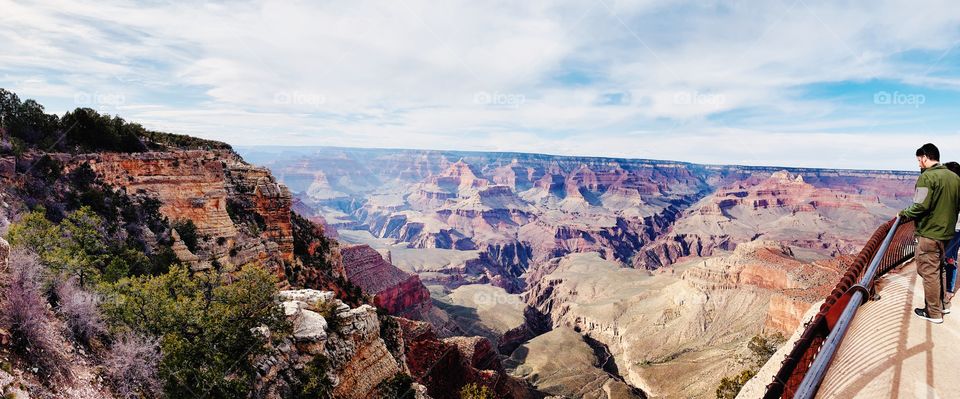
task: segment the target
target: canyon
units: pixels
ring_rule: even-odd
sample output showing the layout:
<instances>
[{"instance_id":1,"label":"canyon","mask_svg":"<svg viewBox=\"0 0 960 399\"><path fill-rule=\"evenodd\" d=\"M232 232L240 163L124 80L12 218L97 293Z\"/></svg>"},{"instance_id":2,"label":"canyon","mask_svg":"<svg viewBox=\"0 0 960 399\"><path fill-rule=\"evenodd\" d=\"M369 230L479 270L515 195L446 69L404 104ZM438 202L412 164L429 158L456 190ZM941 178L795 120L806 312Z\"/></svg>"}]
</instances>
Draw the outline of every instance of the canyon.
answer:
<instances>
[{"instance_id":1,"label":"canyon","mask_svg":"<svg viewBox=\"0 0 960 399\"><path fill-rule=\"evenodd\" d=\"M911 201L914 173L898 172L708 165L649 160L556 156L535 154L340 148L264 148L238 148L247 161L266 167L289 188L300 213L312 220L321 221L344 246L369 254L361 275L382 275L389 288L357 283L401 312L412 307L433 313L412 318L432 323L441 335L478 335L492 343L506 372L544 394L574 397L710 397L721 377L737 373L748 342L754 335L793 334L811 305L823 297L845 264L875 228ZM553 361L578 372L561 373ZM556 352L557 344L572 350ZM420 287L409 282L418 275Z\"/></svg>"},{"instance_id":2,"label":"canyon","mask_svg":"<svg viewBox=\"0 0 960 399\"><path fill-rule=\"evenodd\" d=\"M318 358L328 362L333 392L340 398L377 396L398 374L409 375L416 398L457 398L461 387L471 383L487 386L497 397L708 397L721 377L737 372L747 343L753 335L791 334L871 230L911 199L912 173L698 165L679 162L518 154L323 148L297 151L163 148L145 152L57 153L30 152L0 159L2 173L4 217L24 207L15 189L30 182L19 170L45 162L58 167L57 176L86 176L140 205L154 202L159 215L176 227L167 238L141 228L148 254L169 245L177 259L195 271L230 269L255 262L269 269L282 283L278 302L294 329L293 336L271 342L271 352L258 361L257 396L285 398L302 370ZM24 386L36 386L27 373L18 371L10 376ZM109 397L94 381L87 388Z\"/></svg>"},{"instance_id":3,"label":"canyon","mask_svg":"<svg viewBox=\"0 0 960 399\"><path fill-rule=\"evenodd\" d=\"M227 149L189 149L167 148L158 151L138 152L67 153L31 152L0 160L13 166L14 173L0 175L4 190L0 191L0 219L4 226L28 205L22 190L32 183L32 165L50 164L57 179L55 195L70 195L75 179L116 191L116 199L155 208L159 216L176 227L164 238L146 226L140 226L148 255L156 256L168 245L176 259L196 272L211 270L234 270L245 264L259 264L274 273L281 286L278 302L293 327L293 335L270 343L269 355L257 360L257 387L251 396L270 398L291 397L291 386L304 377L299 373L315 359L323 359L334 397L363 398L380 395L400 375L413 375L409 392L418 398L457 398L461 386L471 383L485 385L510 397L525 398L532 392L524 381L507 375L491 342L485 337L465 336L441 309L434 307L428 290L417 275L392 266L389 257L366 245L340 245L330 238L336 231L297 215L292 193L274 178L268 169L247 163L236 153ZM91 360L68 346L70 374L84 376L71 381L79 398L112 398L108 389L94 378ZM0 391L14 395L23 394L60 395L40 382L29 370L15 369L0 375ZM7 243L0 238L0 273L6 273ZM0 352L5 352L7 333L0 329ZM183 235L192 230L193 240ZM442 361L445 367L432 367Z\"/></svg>"}]
</instances>

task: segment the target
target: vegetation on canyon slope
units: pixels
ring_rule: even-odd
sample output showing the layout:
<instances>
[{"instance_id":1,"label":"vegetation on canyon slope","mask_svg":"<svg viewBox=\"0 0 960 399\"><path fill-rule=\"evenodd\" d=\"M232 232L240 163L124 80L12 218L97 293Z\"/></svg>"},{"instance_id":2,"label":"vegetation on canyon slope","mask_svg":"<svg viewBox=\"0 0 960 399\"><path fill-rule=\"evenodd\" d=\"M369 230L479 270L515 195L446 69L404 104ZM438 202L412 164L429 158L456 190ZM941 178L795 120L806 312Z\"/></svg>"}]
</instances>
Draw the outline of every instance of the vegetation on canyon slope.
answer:
<instances>
[{"instance_id":1,"label":"vegetation on canyon slope","mask_svg":"<svg viewBox=\"0 0 960 399\"><path fill-rule=\"evenodd\" d=\"M170 221L159 213L160 201L143 193L128 193L103 184L87 163L67 169L55 151L72 153L112 151L135 152L160 149L230 149L226 144L145 130L138 125L80 108L61 117L45 114L42 106L32 100L22 101L14 94L0 88L0 155L13 156L14 177L0 189L5 215L15 221L5 233L13 248L6 270L0 270L0 334L9 334L11 340L5 370L26 370L53 391L76 378L73 361L79 352L119 397L133 398L198 396L230 398L247 396L252 390L255 376L254 361L267 350L266 340L286 337L291 331L275 298L279 285L273 273L253 264L235 268L226 266L207 271L193 271L180 264L172 248L174 229L184 240L196 241L196 226L185 220ZM312 253L311 265L330 265L323 258L330 245L320 233L311 237L320 248ZM301 374L305 384L325 372L321 363Z\"/></svg>"},{"instance_id":2,"label":"vegetation on canyon slope","mask_svg":"<svg viewBox=\"0 0 960 399\"><path fill-rule=\"evenodd\" d=\"M204 397L236 397L250 391L255 373L251 361L264 352L266 338L258 328L267 327L272 334L283 334L289 330L281 311L274 301L277 284L275 277L264 269L251 265L232 273L221 271L192 272L177 264L164 274L139 273L141 252L132 265L125 253L115 254L108 249L114 244L104 233L106 223L87 208L80 208L58 223L47 220L42 210L33 211L12 226L8 235L15 249L8 272L3 277L4 293L2 327L11 333L16 351L51 383L70 378L63 351L58 345L58 336L63 335L58 319L64 320L70 336L76 345L86 348L103 361L127 362L130 368L119 370L104 363L103 372L116 391L151 397L161 393L155 389L162 385L165 394L175 398L202 392ZM153 347L143 342L157 342L151 351L142 350ZM48 302L56 313L47 311ZM145 358L140 363L131 357ZM115 373L133 374L133 378Z\"/></svg>"},{"instance_id":3,"label":"vegetation on canyon slope","mask_svg":"<svg viewBox=\"0 0 960 399\"><path fill-rule=\"evenodd\" d=\"M746 367L737 374L723 378L716 390L716 397L719 399L731 399L735 398L747 381L754 377L762 366L769 360L781 345L785 342L785 338L779 333L771 335L755 335L748 343L749 355L740 360Z\"/></svg>"},{"instance_id":4,"label":"vegetation on canyon slope","mask_svg":"<svg viewBox=\"0 0 960 399\"><path fill-rule=\"evenodd\" d=\"M116 330L130 330L146 336L159 337L162 359L159 365L160 375L165 381L165 392L172 397L184 397L197 394L212 397L239 397L249 393L256 374L251 359L267 352L266 345L267 337L259 331L266 327L273 335L289 330L282 312L273 299L276 292L276 280L270 272L255 266L246 266L236 273L229 274L213 271L191 273L187 268L176 266L169 273L154 277L146 276L123 279L102 289L109 299L103 303L104 312Z\"/></svg>"},{"instance_id":5,"label":"vegetation on canyon slope","mask_svg":"<svg viewBox=\"0 0 960 399\"><path fill-rule=\"evenodd\" d=\"M492 399L494 396L492 392L485 386L480 385L473 383L468 384L461 389L460 394L461 399Z\"/></svg>"}]
</instances>

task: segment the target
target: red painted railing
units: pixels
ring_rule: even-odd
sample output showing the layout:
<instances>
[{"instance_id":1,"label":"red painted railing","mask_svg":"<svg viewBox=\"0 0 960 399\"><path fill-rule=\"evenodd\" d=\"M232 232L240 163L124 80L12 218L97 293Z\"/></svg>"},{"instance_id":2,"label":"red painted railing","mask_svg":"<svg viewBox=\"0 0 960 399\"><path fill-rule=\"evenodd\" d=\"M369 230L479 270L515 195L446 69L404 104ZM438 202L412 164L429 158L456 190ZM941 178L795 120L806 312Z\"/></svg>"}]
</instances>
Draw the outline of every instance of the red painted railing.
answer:
<instances>
[{"instance_id":1,"label":"red painted railing","mask_svg":"<svg viewBox=\"0 0 960 399\"><path fill-rule=\"evenodd\" d=\"M902 222L897 218L880 226L863 248L853 263L848 267L838 283L822 305L819 312L806 324L803 333L783 362L772 383L768 387L764 399L783 398L810 398L814 396L838 346L858 307L868 298L873 296L873 286L876 279L913 256L915 227L912 221Z\"/></svg>"}]
</instances>

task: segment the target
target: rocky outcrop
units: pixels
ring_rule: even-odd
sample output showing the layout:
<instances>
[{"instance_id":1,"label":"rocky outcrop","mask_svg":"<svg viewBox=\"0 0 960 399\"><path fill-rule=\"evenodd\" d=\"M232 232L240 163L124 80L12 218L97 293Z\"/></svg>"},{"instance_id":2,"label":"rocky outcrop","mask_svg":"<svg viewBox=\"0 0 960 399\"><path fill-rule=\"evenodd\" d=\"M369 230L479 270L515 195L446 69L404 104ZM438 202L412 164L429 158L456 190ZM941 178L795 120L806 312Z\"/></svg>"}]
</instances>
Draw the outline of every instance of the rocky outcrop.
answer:
<instances>
[{"instance_id":1,"label":"rocky outcrop","mask_svg":"<svg viewBox=\"0 0 960 399\"><path fill-rule=\"evenodd\" d=\"M776 242L766 241L755 241L739 245L730 255L710 258L688 269L681 275L681 279L686 280L691 284L705 290L751 288L756 288L784 293L795 293L821 290L839 277L837 273L824 266L802 262L796 259L790 247ZM808 298L808 303L815 300L816 294L810 293L803 296Z\"/></svg>"},{"instance_id":2,"label":"rocky outcrop","mask_svg":"<svg viewBox=\"0 0 960 399\"><path fill-rule=\"evenodd\" d=\"M429 292L420 280L419 276L401 270L393 265L376 250L367 245L353 245L341 248L342 263L350 281L357 285L366 293L373 296L375 305L386 310L391 314L404 317L420 319L421 315L429 312L432 305Z\"/></svg>"},{"instance_id":3,"label":"rocky outcrop","mask_svg":"<svg viewBox=\"0 0 960 399\"><path fill-rule=\"evenodd\" d=\"M489 387L497 397L508 398L531 398L528 386L507 374L489 340L479 337L457 337L440 340L429 324L412 320L400 319L407 362L411 375L420 383L427 386L429 396L439 399L459 399L459 391L465 384L476 383Z\"/></svg>"},{"instance_id":4,"label":"rocky outcrop","mask_svg":"<svg viewBox=\"0 0 960 399\"><path fill-rule=\"evenodd\" d=\"M375 308L368 305L352 308L334 298L334 293L314 290L280 291L279 297L287 317L293 325L293 336L274 343L275 352L257 362L258 378L256 392L258 396L270 398L290 397L291 391L301 383L298 373L319 357L327 361L328 367L323 371L333 387L332 396L339 398L361 399L378 396L378 385L403 371L403 366L391 354L380 334L380 325ZM333 309L327 316L336 319L329 322L319 313L323 309Z\"/></svg>"},{"instance_id":5,"label":"rocky outcrop","mask_svg":"<svg viewBox=\"0 0 960 399\"><path fill-rule=\"evenodd\" d=\"M276 182L268 169L247 164L243 162L227 162L228 189L231 196L239 199L239 203L253 205L246 211L252 211L262 218L264 227L261 236L277 244L283 259L289 262L293 260L293 244L292 227L290 216L292 201L292 196L287 187Z\"/></svg>"},{"instance_id":6,"label":"rocky outcrop","mask_svg":"<svg viewBox=\"0 0 960 399\"><path fill-rule=\"evenodd\" d=\"M375 308L367 304L360 307L337 313L338 323L341 327L335 333L342 339L328 340L327 352L332 368L338 372L339 376L334 393L334 397L359 399L371 397L380 382L392 377L402 370L400 366L390 353L379 335L380 327Z\"/></svg>"},{"instance_id":7,"label":"rocky outcrop","mask_svg":"<svg viewBox=\"0 0 960 399\"><path fill-rule=\"evenodd\" d=\"M106 184L122 189L130 194L145 193L161 201L160 213L171 219L188 219L196 223L198 234L233 239L238 233L227 211L227 195L225 158L229 152L192 150L179 152L111 153L84 154L70 159L68 170L72 166L89 165Z\"/></svg>"},{"instance_id":8,"label":"rocky outcrop","mask_svg":"<svg viewBox=\"0 0 960 399\"><path fill-rule=\"evenodd\" d=\"M181 247L177 252L181 259L200 269L210 267L212 262L238 265L257 261L271 268L280 276L284 275L284 265L293 262L293 239L290 212L292 197L289 191L275 180L267 169L249 165L233 152L224 150L188 150L178 151L135 153L102 153L74 155L56 154L68 171L83 165L89 166L104 183L122 190L131 195L144 195L160 200L160 213L171 221L190 220L196 225L200 243L194 252Z\"/></svg>"},{"instance_id":9,"label":"rocky outcrop","mask_svg":"<svg viewBox=\"0 0 960 399\"><path fill-rule=\"evenodd\" d=\"M646 397L642 392L628 385L621 379L604 371L600 360L581 335L568 328L559 328L535 338L518 348L506 362L508 369L512 375L523 378L532 383L542 392L560 397L595 398L601 399L642 398Z\"/></svg>"},{"instance_id":10,"label":"rocky outcrop","mask_svg":"<svg viewBox=\"0 0 960 399\"><path fill-rule=\"evenodd\" d=\"M803 317L813 304L809 301L783 294L776 294L771 297L766 319L764 323L764 330L773 333L779 333L784 336L788 336L797 329L804 320Z\"/></svg>"}]
</instances>

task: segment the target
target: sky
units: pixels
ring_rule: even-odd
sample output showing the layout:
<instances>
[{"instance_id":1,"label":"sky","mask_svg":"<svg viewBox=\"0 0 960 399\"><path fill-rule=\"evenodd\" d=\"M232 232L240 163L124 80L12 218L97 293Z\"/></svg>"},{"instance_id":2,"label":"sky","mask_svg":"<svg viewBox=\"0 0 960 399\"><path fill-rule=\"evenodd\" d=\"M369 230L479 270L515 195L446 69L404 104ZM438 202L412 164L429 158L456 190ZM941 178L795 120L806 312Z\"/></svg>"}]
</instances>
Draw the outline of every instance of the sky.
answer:
<instances>
[{"instance_id":1,"label":"sky","mask_svg":"<svg viewBox=\"0 0 960 399\"><path fill-rule=\"evenodd\" d=\"M811 0L709 1L612 0L436 1L405 0L172 2L56 1L33 2L0 0L0 86L46 105L48 112L59 113L85 106L143 124L147 128L219 140L240 146L305 145L532 152L552 154L667 159L701 163L916 170L915 149L928 141L940 146L944 160L960 159L960 12L954 1L815 1Z\"/></svg>"}]
</instances>

